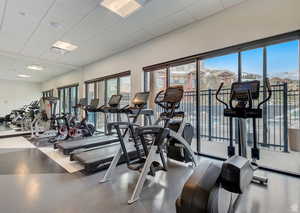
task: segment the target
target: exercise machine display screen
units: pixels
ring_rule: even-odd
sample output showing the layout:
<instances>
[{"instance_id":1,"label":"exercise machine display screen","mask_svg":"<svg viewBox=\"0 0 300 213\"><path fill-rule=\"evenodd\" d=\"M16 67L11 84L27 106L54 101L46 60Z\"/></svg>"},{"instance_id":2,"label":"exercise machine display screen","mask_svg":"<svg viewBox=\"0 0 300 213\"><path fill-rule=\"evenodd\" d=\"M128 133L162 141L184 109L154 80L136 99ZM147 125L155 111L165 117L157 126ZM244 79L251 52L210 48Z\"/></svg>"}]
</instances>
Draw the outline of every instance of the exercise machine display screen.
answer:
<instances>
[{"instance_id":1,"label":"exercise machine display screen","mask_svg":"<svg viewBox=\"0 0 300 213\"><path fill-rule=\"evenodd\" d=\"M246 101L250 98L249 97L248 91L250 91L251 97L253 100L260 98L259 97L260 81L248 81L244 82L236 82L232 84L231 91L231 96L233 100L240 101Z\"/></svg>"},{"instance_id":2,"label":"exercise machine display screen","mask_svg":"<svg viewBox=\"0 0 300 213\"><path fill-rule=\"evenodd\" d=\"M148 100L149 94L149 92L143 92L139 93L136 93L136 94L132 102L133 104L138 105L146 105Z\"/></svg>"}]
</instances>

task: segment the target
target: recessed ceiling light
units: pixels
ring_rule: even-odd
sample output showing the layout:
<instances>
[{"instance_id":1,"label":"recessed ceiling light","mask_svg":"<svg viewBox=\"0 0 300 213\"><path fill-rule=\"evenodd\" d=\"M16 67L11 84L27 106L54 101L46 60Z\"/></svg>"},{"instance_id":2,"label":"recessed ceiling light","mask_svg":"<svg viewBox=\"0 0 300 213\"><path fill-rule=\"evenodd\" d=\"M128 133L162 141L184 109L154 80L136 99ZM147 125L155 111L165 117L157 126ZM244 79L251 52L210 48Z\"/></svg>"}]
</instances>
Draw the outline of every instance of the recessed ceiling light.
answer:
<instances>
[{"instance_id":1,"label":"recessed ceiling light","mask_svg":"<svg viewBox=\"0 0 300 213\"><path fill-rule=\"evenodd\" d=\"M24 16L26 16L26 12L22 11L21 12L20 10L19 15Z\"/></svg>"},{"instance_id":2,"label":"recessed ceiling light","mask_svg":"<svg viewBox=\"0 0 300 213\"><path fill-rule=\"evenodd\" d=\"M63 49L61 50L69 51L67 52L73 51L79 47L70 43L61 41L58 41L56 42L52 45L52 48Z\"/></svg>"},{"instance_id":3,"label":"recessed ceiling light","mask_svg":"<svg viewBox=\"0 0 300 213\"><path fill-rule=\"evenodd\" d=\"M53 53L61 55L63 55L69 52L66 50L61 49L56 47L51 47L51 49L50 49Z\"/></svg>"},{"instance_id":4,"label":"recessed ceiling light","mask_svg":"<svg viewBox=\"0 0 300 213\"><path fill-rule=\"evenodd\" d=\"M108 9L122 17L126 17L128 16L142 7L142 5L139 0L103 0L101 3L102 6Z\"/></svg>"},{"instance_id":5,"label":"recessed ceiling light","mask_svg":"<svg viewBox=\"0 0 300 213\"><path fill-rule=\"evenodd\" d=\"M30 78L31 76L30 75L20 74L19 73L18 77L25 78Z\"/></svg>"},{"instance_id":6,"label":"recessed ceiling light","mask_svg":"<svg viewBox=\"0 0 300 213\"><path fill-rule=\"evenodd\" d=\"M57 22L51 21L50 24L50 26L57 29L61 29L62 27L62 25L61 24Z\"/></svg>"},{"instance_id":7,"label":"recessed ceiling light","mask_svg":"<svg viewBox=\"0 0 300 213\"><path fill-rule=\"evenodd\" d=\"M31 65L27 66L27 69L39 71L42 71L43 69L43 67L38 65Z\"/></svg>"}]
</instances>

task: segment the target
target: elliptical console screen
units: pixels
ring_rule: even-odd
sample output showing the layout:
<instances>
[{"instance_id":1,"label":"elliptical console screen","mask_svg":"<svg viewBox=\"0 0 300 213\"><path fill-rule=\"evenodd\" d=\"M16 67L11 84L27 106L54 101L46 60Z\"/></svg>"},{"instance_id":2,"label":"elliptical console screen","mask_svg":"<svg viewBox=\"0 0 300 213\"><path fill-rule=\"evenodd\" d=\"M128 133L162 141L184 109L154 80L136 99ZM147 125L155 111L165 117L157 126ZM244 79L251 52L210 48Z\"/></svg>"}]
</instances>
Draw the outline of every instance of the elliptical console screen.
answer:
<instances>
[{"instance_id":1,"label":"elliptical console screen","mask_svg":"<svg viewBox=\"0 0 300 213\"><path fill-rule=\"evenodd\" d=\"M232 84L231 91L231 97L233 100L240 101L246 101L249 99L248 95L248 91L250 91L252 99L254 100L259 98L260 81L256 81L256 80L254 81L236 82Z\"/></svg>"},{"instance_id":2,"label":"elliptical console screen","mask_svg":"<svg viewBox=\"0 0 300 213\"><path fill-rule=\"evenodd\" d=\"M163 100L164 102L173 103L179 103L181 100L183 96L184 91L182 86L173 86L175 87L170 87L166 89Z\"/></svg>"},{"instance_id":3,"label":"elliptical console screen","mask_svg":"<svg viewBox=\"0 0 300 213\"><path fill-rule=\"evenodd\" d=\"M149 92L139 92L141 93L136 93L136 94L133 100L132 101L133 104L138 105L146 105L148 100L149 94Z\"/></svg>"}]
</instances>

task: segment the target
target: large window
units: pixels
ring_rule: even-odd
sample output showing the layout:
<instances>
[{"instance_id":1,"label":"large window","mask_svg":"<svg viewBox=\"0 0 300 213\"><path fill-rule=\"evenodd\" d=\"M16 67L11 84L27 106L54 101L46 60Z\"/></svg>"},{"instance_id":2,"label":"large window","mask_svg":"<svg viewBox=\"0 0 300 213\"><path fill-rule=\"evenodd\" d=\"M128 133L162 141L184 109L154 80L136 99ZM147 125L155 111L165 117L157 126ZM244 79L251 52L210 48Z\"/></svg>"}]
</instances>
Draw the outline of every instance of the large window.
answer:
<instances>
[{"instance_id":1,"label":"large window","mask_svg":"<svg viewBox=\"0 0 300 213\"><path fill-rule=\"evenodd\" d=\"M43 90L42 95L44 97L52 97L53 95L53 89L50 90L44 91Z\"/></svg>"},{"instance_id":2,"label":"large window","mask_svg":"<svg viewBox=\"0 0 300 213\"><path fill-rule=\"evenodd\" d=\"M78 84L74 85L72 85L64 87L58 88L59 105L59 109L60 113L70 113L74 115L77 115L78 111L74 106L78 103Z\"/></svg>"},{"instance_id":3,"label":"large window","mask_svg":"<svg viewBox=\"0 0 300 213\"><path fill-rule=\"evenodd\" d=\"M163 69L152 70L145 73L145 91L149 91L150 93L149 108L153 109L156 113L156 116L159 116L163 109L162 109L154 103L154 99L159 91L163 90L169 86L182 85L184 88L184 96L181 103L179 110L186 112L185 118L187 122L191 123L194 128L194 138L192 146L195 151L197 150L197 145L196 140L197 136L197 132L196 119L197 121L196 108L197 104L196 97L196 90L197 86L196 75L196 61L178 65L171 65Z\"/></svg>"},{"instance_id":4,"label":"large window","mask_svg":"<svg viewBox=\"0 0 300 213\"><path fill-rule=\"evenodd\" d=\"M241 52L241 64L242 70L241 77L242 81L246 81L257 80L263 81L263 48L256 48L258 49L254 49Z\"/></svg>"},{"instance_id":5,"label":"large window","mask_svg":"<svg viewBox=\"0 0 300 213\"><path fill-rule=\"evenodd\" d=\"M145 90L155 94L160 90L170 85L183 85L185 90L192 93L190 99L184 98L183 102L184 110L191 122L198 131L197 150L202 154L218 157L226 158L229 138L229 120L223 116L224 106L217 102L215 97L217 89L222 81L224 85L220 95L223 100L228 101L230 97L230 88L232 83L236 81L244 81L259 80L261 84L260 100L266 97L265 82L267 78L271 81L272 98L262 106L264 118L257 120L257 137L261 151L260 166L273 169L300 174L300 155L292 149L294 141L289 140L290 129L300 128L300 84L299 75L300 59L300 46L299 41L300 31L291 33L236 46L184 58L150 66L144 68L145 74ZM248 120L246 124L246 139L250 158L250 152L253 140L252 121ZM233 121L234 138L237 138L237 122ZM186 62L194 59L195 63ZM190 73L189 70L196 70Z\"/></svg>"},{"instance_id":6,"label":"large window","mask_svg":"<svg viewBox=\"0 0 300 213\"><path fill-rule=\"evenodd\" d=\"M122 99L121 106L124 106L130 104L131 83L130 72L126 72L122 73L116 75L104 77L86 82L86 95L89 101L94 98L98 98L100 102L99 105L106 105L112 95L120 94L124 97ZM95 124L98 131L106 133L106 119L103 113L90 113L89 117L89 121L93 122ZM109 119L115 120L118 118L114 115L110 115Z\"/></svg>"},{"instance_id":7,"label":"large window","mask_svg":"<svg viewBox=\"0 0 300 213\"><path fill-rule=\"evenodd\" d=\"M224 138L229 138L229 118L224 118L223 113L224 106L218 102L215 97L218 88L223 81L224 85L220 96L222 99L228 101L230 94L230 88L232 83L238 80L238 54L234 53L235 54L230 54L206 59L199 61L200 71L199 69L200 90L198 91L199 101L199 126L201 146L201 151L202 153L220 157L226 157L226 146L221 147L217 142L224 141Z\"/></svg>"},{"instance_id":8,"label":"large window","mask_svg":"<svg viewBox=\"0 0 300 213\"><path fill-rule=\"evenodd\" d=\"M121 106L124 106L128 104L131 100L130 101L131 85L131 80L130 76L126 76L119 78L120 84L119 94L123 95L122 96Z\"/></svg>"},{"instance_id":9,"label":"large window","mask_svg":"<svg viewBox=\"0 0 300 213\"><path fill-rule=\"evenodd\" d=\"M154 103L154 100L157 93L161 90L165 89L167 86L167 69L159 69L154 71L148 72L145 73L145 91L152 91L150 92L149 103L149 107L153 109L156 109L156 107ZM160 112L158 106L156 112Z\"/></svg>"},{"instance_id":10,"label":"large window","mask_svg":"<svg viewBox=\"0 0 300 213\"><path fill-rule=\"evenodd\" d=\"M276 169L300 173L299 169L300 164L291 164L290 162L299 162L300 155L289 154L289 128L294 127L299 128L299 105L300 101L299 90L299 41L295 40L286 42L262 46L254 49L250 49L227 55L199 60L200 66L200 72L199 76L200 88L198 92L200 103L199 119L201 148L202 153L225 158L227 155L226 147L229 139L229 120L223 116L224 106L218 103L215 98L216 89L222 81L226 84L220 94L223 100L228 101L231 82L240 80L242 81L261 80L261 88L260 101L268 95L264 88L266 79L269 78L273 94L271 100L263 106L263 118L257 120L257 138L261 151L261 156L260 165ZM253 140L252 120L248 119L246 123L246 140L249 147L248 150L250 152ZM233 124L234 138L237 138L237 123L235 119ZM277 157L278 161L271 161ZM278 154L278 152L287 154Z\"/></svg>"}]
</instances>

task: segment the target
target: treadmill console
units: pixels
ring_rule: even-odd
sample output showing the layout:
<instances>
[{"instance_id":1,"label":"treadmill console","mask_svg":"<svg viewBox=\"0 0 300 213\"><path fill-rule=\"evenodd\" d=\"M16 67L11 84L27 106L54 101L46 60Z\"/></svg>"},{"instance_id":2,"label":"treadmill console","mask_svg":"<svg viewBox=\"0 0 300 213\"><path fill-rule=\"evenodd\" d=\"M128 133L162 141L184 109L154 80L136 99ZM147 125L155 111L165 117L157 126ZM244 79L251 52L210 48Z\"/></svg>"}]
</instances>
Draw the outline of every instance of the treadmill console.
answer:
<instances>
[{"instance_id":1,"label":"treadmill console","mask_svg":"<svg viewBox=\"0 0 300 213\"><path fill-rule=\"evenodd\" d=\"M109 106L112 107L117 107L119 105L122 98L122 95L112 95L108 103Z\"/></svg>"},{"instance_id":2,"label":"treadmill console","mask_svg":"<svg viewBox=\"0 0 300 213\"><path fill-rule=\"evenodd\" d=\"M141 93L136 93L136 94L132 101L132 104L136 106L145 106L147 104L149 95L149 92L139 92Z\"/></svg>"},{"instance_id":3,"label":"treadmill console","mask_svg":"<svg viewBox=\"0 0 300 213\"><path fill-rule=\"evenodd\" d=\"M86 110L90 112L92 112L97 109L99 103L99 99L92 99L90 105L87 106Z\"/></svg>"},{"instance_id":4,"label":"treadmill console","mask_svg":"<svg viewBox=\"0 0 300 213\"><path fill-rule=\"evenodd\" d=\"M83 106L87 105L87 99L85 98L81 98L79 101L78 105Z\"/></svg>"}]
</instances>

